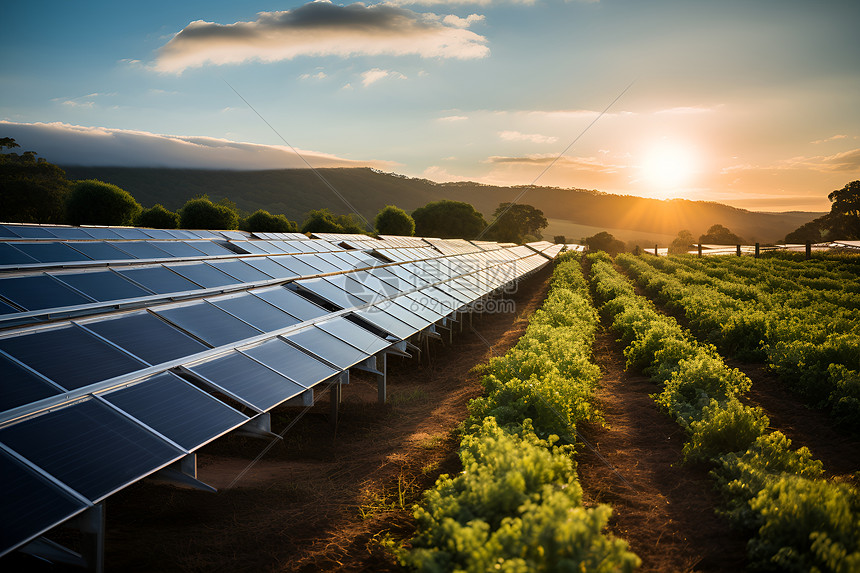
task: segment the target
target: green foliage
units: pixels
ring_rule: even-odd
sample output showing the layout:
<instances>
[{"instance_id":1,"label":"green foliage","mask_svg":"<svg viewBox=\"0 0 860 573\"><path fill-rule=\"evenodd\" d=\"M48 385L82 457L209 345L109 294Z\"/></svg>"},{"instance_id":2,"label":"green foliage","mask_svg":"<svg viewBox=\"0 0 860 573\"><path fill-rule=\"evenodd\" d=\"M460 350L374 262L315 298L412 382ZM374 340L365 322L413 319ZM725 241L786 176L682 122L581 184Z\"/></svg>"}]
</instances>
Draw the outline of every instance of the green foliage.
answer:
<instances>
[{"instance_id":1,"label":"green foliage","mask_svg":"<svg viewBox=\"0 0 860 573\"><path fill-rule=\"evenodd\" d=\"M69 223L75 225L87 224L92 225L131 226L142 209L135 199L127 192L115 185L96 180L75 181L66 200L66 218Z\"/></svg>"},{"instance_id":2,"label":"green foliage","mask_svg":"<svg viewBox=\"0 0 860 573\"><path fill-rule=\"evenodd\" d=\"M303 224L300 229L302 233L335 233L360 234L364 232L362 225L354 218L352 214L344 215L338 215L326 208L309 211Z\"/></svg>"},{"instance_id":3,"label":"green foliage","mask_svg":"<svg viewBox=\"0 0 860 573\"><path fill-rule=\"evenodd\" d=\"M36 159L34 151L27 151L20 155L16 153L0 153L0 221L26 223L65 223L65 203L70 185L63 170L41 158ZM1 138L0 149L12 149L20 146L11 138Z\"/></svg>"},{"instance_id":4,"label":"green foliage","mask_svg":"<svg viewBox=\"0 0 860 573\"><path fill-rule=\"evenodd\" d=\"M499 427L493 418L487 418L477 432L464 438L460 453L464 472L453 478L443 474L434 488L425 493L424 507L417 507L415 513L420 533L412 540L413 550L404 556L405 562L421 571L607 571L630 571L639 564L638 558L626 550L625 542L608 538L601 533L611 513L607 506L584 509L581 504L581 490L575 479L572 462L567 453L553 446L553 440L540 440L530 433L526 424L521 435L511 434Z\"/></svg>"},{"instance_id":5,"label":"green foliage","mask_svg":"<svg viewBox=\"0 0 860 573\"><path fill-rule=\"evenodd\" d=\"M567 244L568 242L565 235L554 235L553 238L553 243L558 244Z\"/></svg>"},{"instance_id":6,"label":"green foliage","mask_svg":"<svg viewBox=\"0 0 860 573\"><path fill-rule=\"evenodd\" d=\"M542 211L530 205L522 204L514 204L507 202L500 204L493 214L493 222L484 237L488 240L503 242L523 243L532 240L540 240L542 236L540 232L548 226L548 222Z\"/></svg>"},{"instance_id":7,"label":"green foliage","mask_svg":"<svg viewBox=\"0 0 860 573\"><path fill-rule=\"evenodd\" d=\"M701 419L690 422L690 439L684 446L683 452L686 460L704 462L717 458L723 453L744 451L759 437L763 434L769 423L768 419L760 408L746 406L734 397L722 405L714 399L702 410Z\"/></svg>"},{"instance_id":8,"label":"green foliage","mask_svg":"<svg viewBox=\"0 0 860 573\"><path fill-rule=\"evenodd\" d=\"M824 218L822 217L804 224L795 230L785 236L784 242L787 244L797 243L804 244L807 242L818 243L823 240L824 222Z\"/></svg>"},{"instance_id":9,"label":"green foliage","mask_svg":"<svg viewBox=\"0 0 860 573\"><path fill-rule=\"evenodd\" d=\"M283 215L273 215L265 210L261 209L256 211L243 220L240 225L240 229L250 232L277 232L286 233L299 231L297 223L289 220Z\"/></svg>"},{"instance_id":10,"label":"green foliage","mask_svg":"<svg viewBox=\"0 0 860 573\"><path fill-rule=\"evenodd\" d=\"M238 228L239 216L234 204L225 200L218 203L213 203L208 196L204 195L190 200L179 210L180 228L187 229L232 230Z\"/></svg>"},{"instance_id":11,"label":"green foliage","mask_svg":"<svg viewBox=\"0 0 860 573\"><path fill-rule=\"evenodd\" d=\"M603 231L581 240L587 246L589 251L603 251L613 256L624 251L625 247L625 243L617 239L611 234L605 231Z\"/></svg>"},{"instance_id":12,"label":"green foliage","mask_svg":"<svg viewBox=\"0 0 860 573\"><path fill-rule=\"evenodd\" d=\"M413 236L415 232L415 222L411 216L404 210L392 205L387 205L376 216L374 225L378 234L383 235Z\"/></svg>"},{"instance_id":13,"label":"green foliage","mask_svg":"<svg viewBox=\"0 0 860 573\"><path fill-rule=\"evenodd\" d=\"M760 514L762 522L757 536L749 542L749 553L753 564L764 570L798 572L815 571L856 572L860 566L860 499L857 492L847 485L786 475L767 484L750 503L752 510Z\"/></svg>"},{"instance_id":14,"label":"green foliage","mask_svg":"<svg viewBox=\"0 0 860 573\"><path fill-rule=\"evenodd\" d=\"M168 210L162 204L157 204L150 208L142 210L135 220L135 226L142 227L164 229L175 229L179 227L179 214Z\"/></svg>"},{"instance_id":15,"label":"green foliage","mask_svg":"<svg viewBox=\"0 0 860 573\"><path fill-rule=\"evenodd\" d=\"M719 224L715 224L710 227L707 232L701 235L699 239L699 243L706 244L731 245L744 244L745 240L732 232L724 226Z\"/></svg>"},{"instance_id":16,"label":"green foliage","mask_svg":"<svg viewBox=\"0 0 860 573\"><path fill-rule=\"evenodd\" d=\"M417 209L411 214L415 224L415 234L422 237L455 238L473 239L479 236L487 225L482 215L471 205L465 202L446 200L442 200L429 203Z\"/></svg>"},{"instance_id":17,"label":"green foliage","mask_svg":"<svg viewBox=\"0 0 860 573\"><path fill-rule=\"evenodd\" d=\"M860 179L847 183L843 188L831 192L828 197L832 204L830 213L824 217L824 224L830 231L830 239L860 239Z\"/></svg>"}]
</instances>

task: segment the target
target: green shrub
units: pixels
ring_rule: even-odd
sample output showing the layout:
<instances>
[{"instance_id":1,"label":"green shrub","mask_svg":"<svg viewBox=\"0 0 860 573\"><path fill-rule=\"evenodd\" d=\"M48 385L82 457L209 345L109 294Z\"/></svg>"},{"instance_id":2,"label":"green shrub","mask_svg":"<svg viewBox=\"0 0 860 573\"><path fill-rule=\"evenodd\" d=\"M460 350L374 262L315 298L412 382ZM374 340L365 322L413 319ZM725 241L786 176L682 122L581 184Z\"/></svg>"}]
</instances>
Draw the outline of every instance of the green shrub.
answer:
<instances>
[{"instance_id":1,"label":"green shrub","mask_svg":"<svg viewBox=\"0 0 860 573\"><path fill-rule=\"evenodd\" d=\"M723 453L745 451L767 428L769 421L760 408L746 406L735 398L730 398L723 408L715 399L703 410L701 419L690 423L690 439L684 446L683 451L686 461L705 462L718 459Z\"/></svg>"},{"instance_id":2,"label":"green shrub","mask_svg":"<svg viewBox=\"0 0 860 573\"><path fill-rule=\"evenodd\" d=\"M177 213L170 211L160 204L156 204L152 207L144 210L135 218L135 226L141 227L161 229L176 229L179 225L179 216Z\"/></svg>"},{"instance_id":3,"label":"green shrub","mask_svg":"<svg viewBox=\"0 0 860 573\"><path fill-rule=\"evenodd\" d=\"M217 203L213 203L206 195L189 200L179 211L180 221L180 228L187 229L230 230L238 228L239 215L233 204L226 201Z\"/></svg>"},{"instance_id":4,"label":"green shrub","mask_svg":"<svg viewBox=\"0 0 860 573\"><path fill-rule=\"evenodd\" d=\"M286 233L298 231L298 226L296 222L291 221L283 214L273 215L267 211L261 209L256 211L243 220L240 226L242 230L249 232L277 232Z\"/></svg>"},{"instance_id":5,"label":"green shrub","mask_svg":"<svg viewBox=\"0 0 860 573\"><path fill-rule=\"evenodd\" d=\"M73 183L71 190L67 195L65 208L67 221L73 225L90 225L131 226L142 208L128 192L115 185L97 180L81 180Z\"/></svg>"}]
</instances>

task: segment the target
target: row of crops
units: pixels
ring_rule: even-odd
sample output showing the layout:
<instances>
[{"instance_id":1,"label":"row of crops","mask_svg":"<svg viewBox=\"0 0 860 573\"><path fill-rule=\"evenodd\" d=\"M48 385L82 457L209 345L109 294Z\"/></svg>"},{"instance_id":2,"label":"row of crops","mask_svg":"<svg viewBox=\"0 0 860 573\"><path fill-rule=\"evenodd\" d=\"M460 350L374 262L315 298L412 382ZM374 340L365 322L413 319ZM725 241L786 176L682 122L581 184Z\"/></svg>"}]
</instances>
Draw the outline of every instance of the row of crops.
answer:
<instances>
[{"instance_id":1,"label":"row of crops","mask_svg":"<svg viewBox=\"0 0 860 573\"><path fill-rule=\"evenodd\" d=\"M822 463L814 459L807 448L792 449L790 440L778 431L768 431L769 421L760 409L744 404L742 397L752 382L738 370L727 367L714 346L700 343L672 318L659 313L648 299L636 295L632 284L616 270L607 254L589 255L595 297L623 341L628 367L643 370L660 387L655 401L686 430L688 438L683 451L686 461L710 464L715 483L725 499L722 511L734 525L749 534L748 552L752 566L770 571L860 571L860 494L848 485L822 479ZM629 257L619 261L629 269L644 270L640 260ZM705 291L690 290L688 297L700 296L702 305L714 304Z\"/></svg>"},{"instance_id":2,"label":"row of crops","mask_svg":"<svg viewBox=\"0 0 860 573\"><path fill-rule=\"evenodd\" d=\"M460 450L463 472L456 476L441 475L434 488L426 492L422 506L415 511L418 529L409 549L400 552L403 563L424 571L630 571L639 565L639 558L628 550L626 543L603 532L611 513L609 506L584 507L573 458L576 424L601 418L592 403L593 390L599 378L599 369L589 358L599 318L591 302L577 255L566 255L555 269L547 301L532 317L526 333L506 355L490 360L482 379L487 395L470 403L470 416L466 421Z\"/></svg>"},{"instance_id":3,"label":"row of crops","mask_svg":"<svg viewBox=\"0 0 860 573\"><path fill-rule=\"evenodd\" d=\"M855 256L818 258L806 261L787 257L760 259L733 257L696 258L687 256L666 258L620 255L616 261L656 300L672 311L683 314L699 338L714 343L723 351L743 358L763 360L810 405L828 409L838 423L851 430L860 430L860 260Z\"/></svg>"}]
</instances>

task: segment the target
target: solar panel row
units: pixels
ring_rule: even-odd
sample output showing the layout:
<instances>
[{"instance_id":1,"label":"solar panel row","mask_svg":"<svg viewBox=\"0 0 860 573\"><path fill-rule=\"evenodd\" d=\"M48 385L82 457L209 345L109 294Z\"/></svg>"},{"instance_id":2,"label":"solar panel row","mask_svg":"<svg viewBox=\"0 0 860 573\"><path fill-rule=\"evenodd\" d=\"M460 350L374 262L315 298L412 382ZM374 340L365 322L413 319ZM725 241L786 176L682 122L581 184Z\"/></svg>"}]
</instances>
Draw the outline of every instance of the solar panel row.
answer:
<instances>
[{"instance_id":1,"label":"solar panel row","mask_svg":"<svg viewBox=\"0 0 860 573\"><path fill-rule=\"evenodd\" d=\"M260 254L207 260L201 251L200 261L151 265L108 264L97 270L35 272L0 276L0 302L11 315L29 310L137 298L151 294L202 291L197 298L166 304L161 300L131 311L99 310L105 314L0 332L0 463L5 474L15 479L13 497L3 496L3 514L22 516L13 524L5 524L0 539L0 555L9 552L131 483L176 462L212 440L243 425L266 412L440 322L469 310L469 306L546 264L548 259L525 247L491 250L462 242L436 242L432 247L416 238L356 239L353 244L391 245L377 251L348 250L324 239L301 242L328 245L312 254L286 254L292 238L266 236L263 242L240 235L241 250L251 253L258 246ZM214 295L205 289L237 284L235 292Z\"/></svg>"}]
</instances>

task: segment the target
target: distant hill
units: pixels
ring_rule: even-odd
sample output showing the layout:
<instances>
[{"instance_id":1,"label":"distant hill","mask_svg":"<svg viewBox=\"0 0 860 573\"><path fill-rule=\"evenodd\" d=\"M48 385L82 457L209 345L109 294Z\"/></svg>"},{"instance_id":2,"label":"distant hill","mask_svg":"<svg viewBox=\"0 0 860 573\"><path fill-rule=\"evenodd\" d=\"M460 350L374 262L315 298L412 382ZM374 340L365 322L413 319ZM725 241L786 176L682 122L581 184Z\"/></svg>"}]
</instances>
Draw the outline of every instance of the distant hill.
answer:
<instances>
[{"instance_id":1,"label":"distant hill","mask_svg":"<svg viewBox=\"0 0 860 573\"><path fill-rule=\"evenodd\" d=\"M540 208L552 222L544 234L547 238L584 227L608 229L624 240L641 237L653 239L660 235L674 236L680 229L688 229L697 237L718 222L749 241L774 242L823 213L807 212L767 213L744 210L717 203L675 199L665 201L582 190L547 187L501 187L472 183L440 183L381 172L368 168L330 168L317 171L370 222L384 205L392 204L411 211L433 200L450 199L471 203L488 218L500 203L515 200ZM338 213L349 213L349 208L312 170L298 169L253 171L63 166L70 179L98 179L115 184L128 191L146 208L158 202L175 211L190 198L204 193L216 201L226 197L235 202L240 209L249 213L262 208L300 222L309 210L327 207Z\"/></svg>"}]
</instances>

